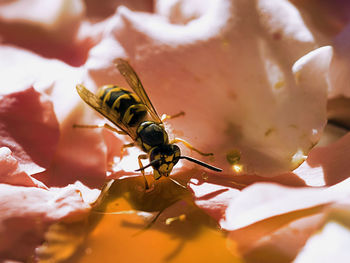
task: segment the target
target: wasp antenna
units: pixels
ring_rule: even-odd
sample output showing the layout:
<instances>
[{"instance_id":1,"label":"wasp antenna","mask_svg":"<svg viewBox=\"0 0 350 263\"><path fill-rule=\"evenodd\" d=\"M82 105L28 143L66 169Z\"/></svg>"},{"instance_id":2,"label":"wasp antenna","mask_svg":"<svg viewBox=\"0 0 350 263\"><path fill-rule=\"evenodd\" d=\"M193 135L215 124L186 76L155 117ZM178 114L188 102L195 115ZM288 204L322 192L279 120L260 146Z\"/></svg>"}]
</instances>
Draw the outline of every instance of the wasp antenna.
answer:
<instances>
[{"instance_id":1,"label":"wasp antenna","mask_svg":"<svg viewBox=\"0 0 350 263\"><path fill-rule=\"evenodd\" d=\"M159 159L155 159L157 160L154 160L145 166L142 167L134 171L140 171L144 170L149 167L155 164L161 160Z\"/></svg>"},{"instance_id":2,"label":"wasp antenna","mask_svg":"<svg viewBox=\"0 0 350 263\"><path fill-rule=\"evenodd\" d=\"M195 163L202 166L214 171L220 172L223 170L219 168L218 168L203 162L198 160L191 157L185 156L180 156L180 159L185 159L187 160Z\"/></svg>"}]
</instances>

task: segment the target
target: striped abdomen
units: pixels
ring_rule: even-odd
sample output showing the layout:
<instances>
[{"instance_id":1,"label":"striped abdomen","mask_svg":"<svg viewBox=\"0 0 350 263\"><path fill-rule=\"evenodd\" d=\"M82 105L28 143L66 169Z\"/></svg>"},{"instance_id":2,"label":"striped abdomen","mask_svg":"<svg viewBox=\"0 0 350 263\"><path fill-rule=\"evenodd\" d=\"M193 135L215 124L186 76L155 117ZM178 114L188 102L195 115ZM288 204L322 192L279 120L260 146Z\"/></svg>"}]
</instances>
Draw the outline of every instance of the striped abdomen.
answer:
<instances>
[{"instance_id":1,"label":"striped abdomen","mask_svg":"<svg viewBox=\"0 0 350 263\"><path fill-rule=\"evenodd\" d=\"M117 86L113 85L108 85L100 88L97 95L103 102L105 104L112 110L116 111L119 117L119 121L126 125L131 127L135 126L141 122L145 117L147 113L146 107L140 100L137 95L127 90Z\"/></svg>"}]
</instances>

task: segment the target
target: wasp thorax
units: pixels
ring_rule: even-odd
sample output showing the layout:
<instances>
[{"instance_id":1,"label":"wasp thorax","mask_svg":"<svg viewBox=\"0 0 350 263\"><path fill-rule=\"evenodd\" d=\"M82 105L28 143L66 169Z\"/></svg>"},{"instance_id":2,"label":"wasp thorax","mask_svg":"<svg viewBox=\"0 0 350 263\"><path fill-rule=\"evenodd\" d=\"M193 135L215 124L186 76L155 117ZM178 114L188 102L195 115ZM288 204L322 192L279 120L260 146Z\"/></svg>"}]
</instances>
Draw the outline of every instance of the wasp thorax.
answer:
<instances>
[{"instance_id":1,"label":"wasp thorax","mask_svg":"<svg viewBox=\"0 0 350 263\"><path fill-rule=\"evenodd\" d=\"M137 131L138 137L140 141L139 142L144 150L147 152L154 147L161 145L167 144L168 142L168 136L162 124L160 124L150 121L146 121L142 123L141 123Z\"/></svg>"},{"instance_id":2,"label":"wasp thorax","mask_svg":"<svg viewBox=\"0 0 350 263\"><path fill-rule=\"evenodd\" d=\"M159 179L162 176L169 176L173 168L179 160L180 158L180 150L178 146L173 144L164 144L166 145L161 145L153 148L150 153L150 162L157 160L159 160L160 161L154 163L152 166L154 170L154 175L155 179Z\"/></svg>"}]
</instances>

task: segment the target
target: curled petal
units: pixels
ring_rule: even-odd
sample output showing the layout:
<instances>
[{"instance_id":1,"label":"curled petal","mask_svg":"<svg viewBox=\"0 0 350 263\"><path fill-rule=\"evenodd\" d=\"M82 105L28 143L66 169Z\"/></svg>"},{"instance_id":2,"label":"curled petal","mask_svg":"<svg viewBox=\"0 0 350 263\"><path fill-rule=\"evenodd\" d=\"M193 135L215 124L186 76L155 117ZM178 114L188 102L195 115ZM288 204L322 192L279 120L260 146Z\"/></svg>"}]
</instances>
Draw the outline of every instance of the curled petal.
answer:
<instances>
[{"instance_id":1,"label":"curled petal","mask_svg":"<svg viewBox=\"0 0 350 263\"><path fill-rule=\"evenodd\" d=\"M33 249L42 241L44 232L50 224L59 220L73 221L80 220L87 215L90 209L90 205L85 201L81 193L85 193L87 200L96 198L97 193L79 184L74 185L70 185L60 189L54 189L48 190L30 187L23 187L0 184L1 195L0 210L1 214L0 221L0 254L6 258L21 259L27 258L33 253Z\"/></svg>"},{"instance_id":2,"label":"curled petal","mask_svg":"<svg viewBox=\"0 0 350 263\"><path fill-rule=\"evenodd\" d=\"M22 91L2 96L0 103L0 142L1 146L10 148L15 158L19 160L18 165L29 174L35 174L41 172L50 165L57 145L59 136L58 123L51 102L43 98L40 93L36 91L32 87ZM42 143L36 143L40 141Z\"/></svg>"}]
</instances>

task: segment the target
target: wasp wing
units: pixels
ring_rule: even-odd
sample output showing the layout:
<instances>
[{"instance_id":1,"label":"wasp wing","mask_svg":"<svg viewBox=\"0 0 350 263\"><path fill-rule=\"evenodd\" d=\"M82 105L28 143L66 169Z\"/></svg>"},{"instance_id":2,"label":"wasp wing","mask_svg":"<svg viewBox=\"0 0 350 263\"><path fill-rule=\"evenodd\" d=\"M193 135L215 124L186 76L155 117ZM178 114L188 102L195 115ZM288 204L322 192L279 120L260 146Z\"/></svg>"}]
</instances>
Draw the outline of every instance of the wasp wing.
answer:
<instances>
[{"instance_id":1,"label":"wasp wing","mask_svg":"<svg viewBox=\"0 0 350 263\"><path fill-rule=\"evenodd\" d=\"M131 129L122 123L120 122L118 113L115 111L110 109L107 105L103 103L103 101L94 94L87 89L82 85L77 85L76 88L79 95L84 101L86 103L91 107L97 111L114 124L120 129L127 134L134 140L137 138L135 129Z\"/></svg>"},{"instance_id":2,"label":"wasp wing","mask_svg":"<svg viewBox=\"0 0 350 263\"><path fill-rule=\"evenodd\" d=\"M162 122L158 115L147 94L145 91L143 86L139 78L136 73L133 69L128 62L120 58L118 58L113 62L117 65L116 66L119 71L124 77L127 82L131 88L138 96L142 102L146 107L151 116L157 123L161 123Z\"/></svg>"}]
</instances>

